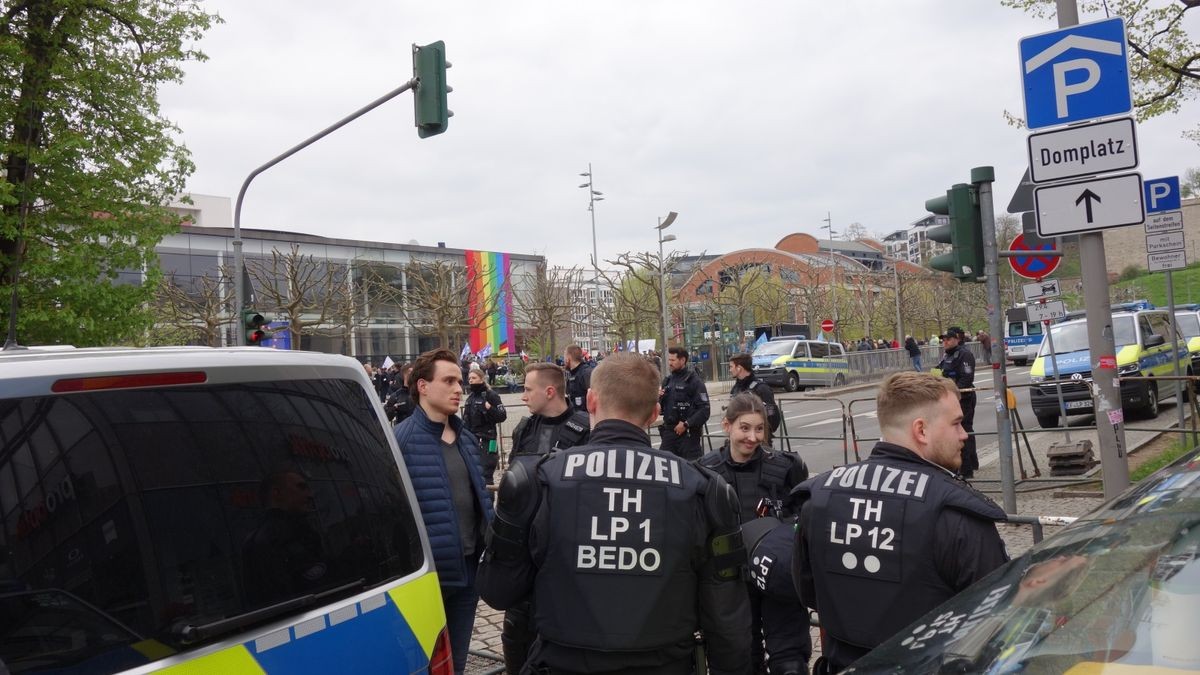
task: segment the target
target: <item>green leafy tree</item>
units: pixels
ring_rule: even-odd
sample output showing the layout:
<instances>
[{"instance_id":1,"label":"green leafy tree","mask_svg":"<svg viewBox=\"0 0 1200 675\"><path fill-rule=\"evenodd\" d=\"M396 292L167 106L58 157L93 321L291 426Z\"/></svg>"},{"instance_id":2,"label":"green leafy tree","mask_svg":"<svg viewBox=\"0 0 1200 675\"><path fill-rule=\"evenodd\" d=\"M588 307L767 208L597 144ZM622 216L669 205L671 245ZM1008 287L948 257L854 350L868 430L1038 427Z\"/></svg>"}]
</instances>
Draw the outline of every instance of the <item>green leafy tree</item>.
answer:
<instances>
[{"instance_id":1,"label":"green leafy tree","mask_svg":"<svg viewBox=\"0 0 1200 675\"><path fill-rule=\"evenodd\" d=\"M1146 120L1165 113L1177 113L1184 103L1195 98L1200 90L1200 45L1186 31L1186 13L1200 6L1195 0L1081 0L1078 4L1081 23L1113 16L1125 18L1129 50L1130 72L1136 115L1139 120ZM1019 9L1041 18L1053 16L1056 10L1054 0L1001 0L1002 5ZM1184 134L1192 140L1200 144L1200 125ZM1010 123L1023 124L1018 118L1006 113Z\"/></svg>"},{"instance_id":2,"label":"green leafy tree","mask_svg":"<svg viewBox=\"0 0 1200 675\"><path fill-rule=\"evenodd\" d=\"M178 225L178 218L162 206L181 191L193 166L173 124L162 116L157 99L160 84L182 80L182 63L204 57L191 46L218 19L189 0L10 0L0 3L0 139L0 294L0 319L9 324L9 299L15 287L19 301L19 338L25 343L68 342L82 346L137 341L151 323L151 306L160 276L156 269L154 246ZM144 280L137 274L121 279L122 271L147 272Z\"/></svg>"}]
</instances>

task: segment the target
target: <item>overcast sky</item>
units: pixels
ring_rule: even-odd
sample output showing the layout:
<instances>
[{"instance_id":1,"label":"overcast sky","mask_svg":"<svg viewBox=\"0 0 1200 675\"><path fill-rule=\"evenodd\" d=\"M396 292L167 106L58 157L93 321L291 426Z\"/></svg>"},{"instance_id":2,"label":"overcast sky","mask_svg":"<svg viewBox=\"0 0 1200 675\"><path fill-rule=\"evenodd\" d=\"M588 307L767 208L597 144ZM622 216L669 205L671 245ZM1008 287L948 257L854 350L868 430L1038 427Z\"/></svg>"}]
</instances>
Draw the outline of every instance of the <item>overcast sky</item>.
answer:
<instances>
[{"instance_id":1,"label":"overcast sky","mask_svg":"<svg viewBox=\"0 0 1200 675\"><path fill-rule=\"evenodd\" d=\"M596 205L599 257L656 248L656 218L677 210L678 250L720 252L749 247L770 247L790 232L806 232L823 238L827 213L837 233L856 221L873 233L901 228L924 215L923 203L983 164L996 167L996 213L1002 213L1025 166L1026 131L1008 126L1001 112L1023 113L1016 41L1057 26L1000 5L998 0L813 1L459 2L352 0L210 0L204 4L225 19L200 43L210 60L189 65L185 83L162 91L164 113L179 125L197 166L189 191L234 198L247 173L281 152L408 80L411 75L411 44L446 41L453 116L446 134L419 140L413 126L412 96L407 92L257 178L246 195L242 226L369 240L543 254L555 265L588 264L592 228L580 174L591 164L605 200ZM1179 114L1150 120L1137 127L1144 178L1181 174L1200 165L1200 148L1179 136L1200 117L1200 105L1193 101Z\"/></svg>"}]
</instances>

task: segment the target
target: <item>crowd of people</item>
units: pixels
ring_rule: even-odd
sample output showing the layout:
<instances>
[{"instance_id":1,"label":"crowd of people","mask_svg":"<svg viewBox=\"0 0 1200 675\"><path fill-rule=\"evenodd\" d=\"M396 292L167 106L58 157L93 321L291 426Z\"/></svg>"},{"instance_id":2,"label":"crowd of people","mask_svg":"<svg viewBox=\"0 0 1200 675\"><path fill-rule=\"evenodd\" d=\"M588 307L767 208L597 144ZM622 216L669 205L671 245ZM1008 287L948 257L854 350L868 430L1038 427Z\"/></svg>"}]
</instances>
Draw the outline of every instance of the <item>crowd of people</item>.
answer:
<instances>
[{"instance_id":1,"label":"crowd of people","mask_svg":"<svg viewBox=\"0 0 1200 675\"><path fill-rule=\"evenodd\" d=\"M975 393L960 391L973 373L974 357L960 347L967 334L953 327L938 338L945 349L941 377L921 372L894 373L881 384L877 404L882 439L864 461L812 476L800 455L775 449L773 439L782 418L770 388L755 378L749 354L736 354L729 363L734 382L720 420L726 439L719 449L703 455L700 443L711 408L706 386L690 366L687 349L669 348L663 374L650 354L619 352L592 360L575 344L563 351L561 363L535 362L526 365L522 398L529 411L513 428L509 466L494 489L499 425L508 418L504 403L491 388L486 364L462 362L451 350L433 350L380 376L372 372L414 485L437 567L456 672L464 672L478 600L505 611L502 639L506 671L515 673L689 673L700 662L712 673L808 674L812 655L808 611L818 612L823 631L822 655L810 672L837 672L910 621L1003 563L1006 557L994 525L1005 513L963 480L978 465L972 448L966 449ZM658 424L661 446L654 448L646 429Z\"/></svg>"}]
</instances>

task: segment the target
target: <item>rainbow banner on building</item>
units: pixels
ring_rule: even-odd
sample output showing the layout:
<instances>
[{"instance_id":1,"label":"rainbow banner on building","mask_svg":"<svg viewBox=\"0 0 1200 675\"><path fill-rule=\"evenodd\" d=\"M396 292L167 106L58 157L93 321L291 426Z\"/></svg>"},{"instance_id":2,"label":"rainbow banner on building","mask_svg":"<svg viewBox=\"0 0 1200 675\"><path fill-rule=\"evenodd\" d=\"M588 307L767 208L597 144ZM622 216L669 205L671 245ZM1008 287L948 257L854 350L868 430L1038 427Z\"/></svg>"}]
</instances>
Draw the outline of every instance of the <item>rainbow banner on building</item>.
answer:
<instances>
[{"instance_id":1,"label":"rainbow banner on building","mask_svg":"<svg viewBox=\"0 0 1200 675\"><path fill-rule=\"evenodd\" d=\"M504 356L515 352L514 331L512 320L512 295L510 279L510 256L505 253L466 250L465 255L469 294L469 320L472 327L469 336L470 352L478 354L487 349L490 356Z\"/></svg>"}]
</instances>

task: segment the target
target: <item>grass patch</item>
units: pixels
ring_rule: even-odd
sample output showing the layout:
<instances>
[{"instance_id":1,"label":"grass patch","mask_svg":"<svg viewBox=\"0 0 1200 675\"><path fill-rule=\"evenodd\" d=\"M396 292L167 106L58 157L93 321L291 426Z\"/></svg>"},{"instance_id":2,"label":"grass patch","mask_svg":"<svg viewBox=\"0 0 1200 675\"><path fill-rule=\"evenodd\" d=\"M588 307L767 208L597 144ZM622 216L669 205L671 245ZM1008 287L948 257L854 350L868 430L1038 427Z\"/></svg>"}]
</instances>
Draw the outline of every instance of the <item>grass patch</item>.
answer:
<instances>
[{"instance_id":1,"label":"grass patch","mask_svg":"<svg viewBox=\"0 0 1200 675\"><path fill-rule=\"evenodd\" d=\"M1122 301L1126 299L1147 299L1158 307L1166 307L1166 288L1165 273L1150 273L1142 271L1140 275L1122 274L1122 280L1112 285L1114 296ZM1176 304L1200 302L1200 263L1192 263L1186 269L1173 271L1173 282Z\"/></svg>"},{"instance_id":2,"label":"grass patch","mask_svg":"<svg viewBox=\"0 0 1200 675\"><path fill-rule=\"evenodd\" d=\"M1131 471L1130 476L1131 483L1136 483L1169 464L1192 449L1182 441L1176 441L1157 456L1141 464Z\"/></svg>"}]
</instances>

